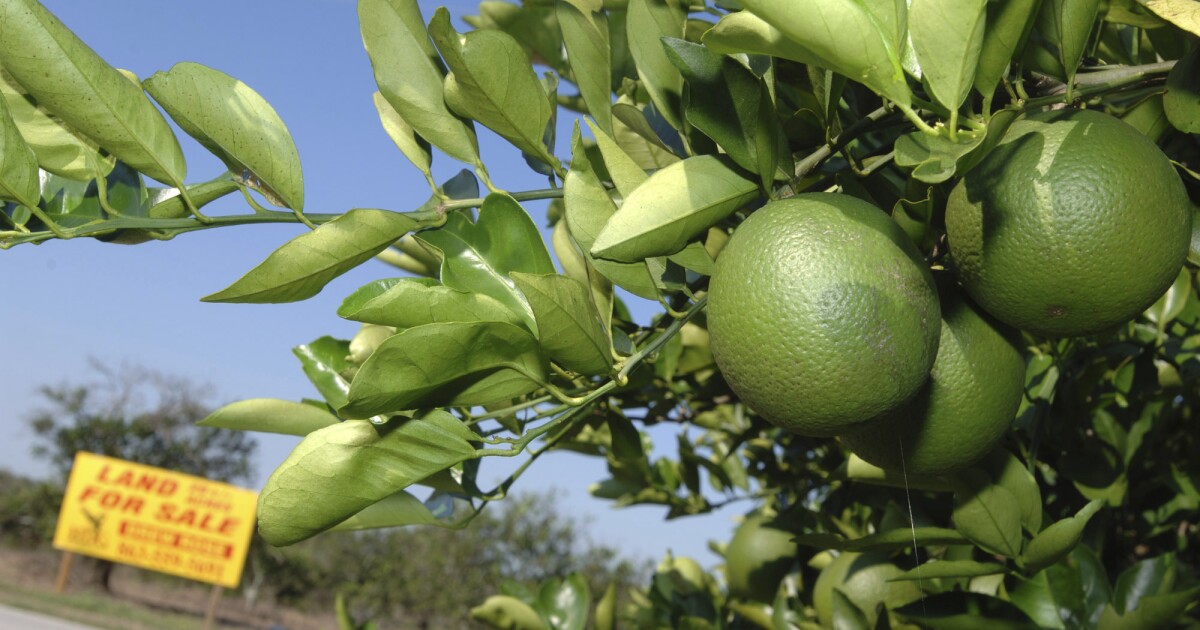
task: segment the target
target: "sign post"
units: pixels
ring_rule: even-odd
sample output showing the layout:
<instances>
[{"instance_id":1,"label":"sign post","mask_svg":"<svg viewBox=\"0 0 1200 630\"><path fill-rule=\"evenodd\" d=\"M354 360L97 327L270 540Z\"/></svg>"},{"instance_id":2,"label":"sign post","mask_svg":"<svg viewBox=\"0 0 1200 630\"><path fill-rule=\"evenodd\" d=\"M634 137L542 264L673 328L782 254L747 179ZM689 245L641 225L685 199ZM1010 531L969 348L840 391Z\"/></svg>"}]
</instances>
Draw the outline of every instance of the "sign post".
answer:
<instances>
[{"instance_id":1,"label":"sign post","mask_svg":"<svg viewBox=\"0 0 1200 630\"><path fill-rule=\"evenodd\" d=\"M231 588L239 584L254 525L257 492L198 477L81 451L77 453L68 483L55 534L54 547L69 553L78 553Z\"/></svg>"}]
</instances>

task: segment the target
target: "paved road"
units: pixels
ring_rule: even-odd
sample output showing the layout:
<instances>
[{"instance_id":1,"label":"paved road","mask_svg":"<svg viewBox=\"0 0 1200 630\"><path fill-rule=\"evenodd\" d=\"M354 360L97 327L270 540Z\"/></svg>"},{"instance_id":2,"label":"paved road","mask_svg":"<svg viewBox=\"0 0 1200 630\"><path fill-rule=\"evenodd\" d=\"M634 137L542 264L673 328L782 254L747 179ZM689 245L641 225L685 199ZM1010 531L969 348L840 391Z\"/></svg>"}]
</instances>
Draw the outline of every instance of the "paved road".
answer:
<instances>
[{"instance_id":1,"label":"paved road","mask_svg":"<svg viewBox=\"0 0 1200 630\"><path fill-rule=\"evenodd\" d=\"M91 627L37 613L0 605L0 630L95 630Z\"/></svg>"}]
</instances>

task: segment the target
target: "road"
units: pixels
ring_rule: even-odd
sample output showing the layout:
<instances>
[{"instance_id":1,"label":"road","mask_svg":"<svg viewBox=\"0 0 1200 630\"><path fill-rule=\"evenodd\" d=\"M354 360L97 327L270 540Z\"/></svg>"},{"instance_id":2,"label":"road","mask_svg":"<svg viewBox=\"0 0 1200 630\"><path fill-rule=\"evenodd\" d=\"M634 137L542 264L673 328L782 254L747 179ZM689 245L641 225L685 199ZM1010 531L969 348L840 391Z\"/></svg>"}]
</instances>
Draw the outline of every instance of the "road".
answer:
<instances>
[{"instance_id":1,"label":"road","mask_svg":"<svg viewBox=\"0 0 1200 630\"><path fill-rule=\"evenodd\" d=\"M0 630L96 630L92 627L21 609L0 605Z\"/></svg>"}]
</instances>

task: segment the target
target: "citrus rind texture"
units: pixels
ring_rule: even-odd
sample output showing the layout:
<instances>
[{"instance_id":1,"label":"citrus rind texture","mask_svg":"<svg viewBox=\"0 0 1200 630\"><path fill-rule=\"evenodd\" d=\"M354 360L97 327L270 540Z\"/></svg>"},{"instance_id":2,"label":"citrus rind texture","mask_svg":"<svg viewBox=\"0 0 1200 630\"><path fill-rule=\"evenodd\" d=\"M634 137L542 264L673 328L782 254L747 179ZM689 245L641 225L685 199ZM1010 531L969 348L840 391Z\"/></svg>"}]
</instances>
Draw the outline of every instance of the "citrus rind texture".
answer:
<instances>
[{"instance_id":1,"label":"citrus rind texture","mask_svg":"<svg viewBox=\"0 0 1200 630\"><path fill-rule=\"evenodd\" d=\"M991 452L1009 430L1023 396L1025 376L1025 363L1020 350L996 324L953 290L944 290L942 303L943 319L939 348L929 381L911 401L852 432L840 437L841 443L864 460L886 470L922 475L944 475L969 467Z\"/></svg>"},{"instance_id":2,"label":"citrus rind texture","mask_svg":"<svg viewBox=\"0 0 1200 630\"><path fill-rule=\"evenodd\" d=\"M1157 299L1173 282L1187 255L1191 224L1191 206L1184 187L1167 157L1144 135L1120 120L1096 111L1071 109L1031 114L1013 124L1001 143L954 187L947 201L946 222L951 261L965 289L980 306L1006 324L1049 338L1099 333L1134 318Z\"/></svg>"},{"instance_id":3,"label":"citrus rind texture","mask_svg":"<svg viewBox=\"0 0 1200 630\"><path fill-rule=\"evenodd\" d=\"M835 436L904 403L924 385L937 352L941 312L932 276L914 245L889 216L867 202L842 194L812 193L771 202L750 216L734 233L717 260L709 291L708 322L714 359L733 391L766 421L798 434L819 437Z\"/></svg>"}]
</instances>

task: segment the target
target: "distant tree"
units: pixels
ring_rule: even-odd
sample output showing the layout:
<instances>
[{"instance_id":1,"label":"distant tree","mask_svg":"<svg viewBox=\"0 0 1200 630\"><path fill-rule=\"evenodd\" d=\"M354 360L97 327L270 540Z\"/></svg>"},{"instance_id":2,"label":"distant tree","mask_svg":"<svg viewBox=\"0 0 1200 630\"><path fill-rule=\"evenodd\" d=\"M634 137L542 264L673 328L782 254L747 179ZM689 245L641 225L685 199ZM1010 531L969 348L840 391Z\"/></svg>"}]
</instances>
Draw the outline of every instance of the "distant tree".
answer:
<instances>
[{"instance_id":1,"label":"distant tree","mask_svg":"<svg viewBox=\"0 0 1200 630\"><path fill-rule=\"evenodd\" d=\"M476 627L466 625L467 611L509 580L531 589L548 578L563 578L578 571L587 577L594 592L601 592L613 581L624 587L644 582L650 567L620 555L616 549L597 544L588 538L586 523L558 510L555 492L518 494L494 509L484 511L466 529L414 528L327 534L299 547L313 550L330 591L343 593L356 618L399 618L412 627L429 628ZM297 547L278 551L293 552Z\"/></svg>"},{"instance_id":2,"label":"distant tree","mask_svg":"<svg viewBox=\"0 0 1200 630\"><path fill-rule=\"evenodd\" d=\"M196 426L212 409L210 388L179 376L166 374L140 366L122 366L116 369L93 360L90 366L99 380L83 384L67 383L42 386L38 392L47 404L32 415L30 425L35 435L34 455L48 460L65 481L77 451L87 451L228 482L250 482L254 479L251 459L257 448L256 440L247 433Z\"/></svg>"},{"instance_id":3,"label":"distant tree","mask_svg":"<svg viewBox=\"0 0 1200 630\"><path fill-rule=\"evenodd\" d=\"M251 482L253 478L252 457L257 448L257 441L248 433L196 426L212 409L210 388L185 378L138 366L123 365L115 369L93 360L90 364L96 380L82 384L70 383L43 386L38 390L46 405L31 416L30 424L35 436L34 455L46 459L58 473L60 485L66 483L76 452L86 451L227 482ZM97 564L96 581L108 591L113 567L112 562L101 561Z\"/></svg>"},{"instance_id":4,"label":"distant tree","mask_svg":"<svg viewBox=\"0 0 1200 630\"><path fill-rule=\"evenodd\" d=\"M23 548L35 547L46 543L52 535L55 521L62 498L62 487L57 483L29 478L7 470L0 470L0 542Z\"/></svg>"}]
</instances>

